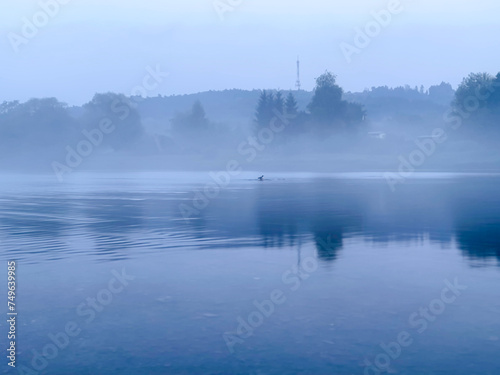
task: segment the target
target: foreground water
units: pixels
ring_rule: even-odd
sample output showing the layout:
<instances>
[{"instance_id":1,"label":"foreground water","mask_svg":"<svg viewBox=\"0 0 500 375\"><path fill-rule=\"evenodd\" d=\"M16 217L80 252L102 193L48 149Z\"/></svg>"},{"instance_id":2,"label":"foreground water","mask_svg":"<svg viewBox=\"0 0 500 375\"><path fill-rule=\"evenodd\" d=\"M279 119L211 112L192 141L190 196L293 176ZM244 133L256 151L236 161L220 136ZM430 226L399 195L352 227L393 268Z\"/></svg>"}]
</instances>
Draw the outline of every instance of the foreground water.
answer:
<instances>
[{"instance_id":1,"label":"foreground water","mask_svg":"<svg viewBox=\"0 0 500 375\"><path fill-rule=\"evenodd\" d=\"M0 373L47 374L415 374L498 374L500 367L500 213L499 176L487 175L417 174L391 191L385 180L376 174L312 175L276 175L263 182L237 177L221 190L204 190L210 180L206 174L138 174L132 175L76 174L61 184L50 177L2 176L0 191L0 237L3 281L9 259L18 261L17 370L10 369L5 358ZM1 299L7 303L6 288L2 286ZM6 335L6 325L2 323L2 343Z\"/></svg>"}]
</instances>

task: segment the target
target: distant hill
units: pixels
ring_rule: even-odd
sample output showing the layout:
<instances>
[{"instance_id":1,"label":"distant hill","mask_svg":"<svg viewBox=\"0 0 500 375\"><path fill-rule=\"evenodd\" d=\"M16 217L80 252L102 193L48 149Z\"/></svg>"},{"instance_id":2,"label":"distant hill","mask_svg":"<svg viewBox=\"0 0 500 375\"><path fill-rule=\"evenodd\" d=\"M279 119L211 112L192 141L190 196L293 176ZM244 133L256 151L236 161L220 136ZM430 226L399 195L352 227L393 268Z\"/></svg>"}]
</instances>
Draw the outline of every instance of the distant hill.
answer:
<instances>
[{"instance_id":1,"label":"distant hill","mask_svg":"<svg viewBox=\"0 0 500 375\"><path fill-rule=\"evenodd\" d=\"M158 121L168 121L178 112L189 110L195 101L200 101L203 106L208 117L213 121L232 125L230 124L252 123L255 113L255 109L261 90L254 90L250 91L235 89L230 90L202 92L194 94L167 96L160 96L148 98L139 101L139 105L138 110L144 120L151 119ZM312 97L312 92L302 91L293 91L299 106L299 110L304 110ZM290 91L283 91L284 96Z\"/></svg>"},{"instance_id":2,"label":"distant hill","mask_svg":"<svg viewBox=\"0 0 500 375\"><path fill-rule=\"evenodd\" d=\"M208 118L213 121L231 126L242 126L251 124L254 118L256 106L261 90L250 90L231 89L220 91L211 91L182 95L149 97L144 99L137 97L132 98L138 105L139 114L147 127L167 126L176 113L189 110L196 101L200 101L204 108ZM453 92L437 96L432 90L423 92L416 88L402 87L394 88L379 87L359 92L344 92L344 99L362 104L366 110L368 119L377 120L395 117L417 118L423 114L438 115L449 105ZM312 98L314 92L302 90L298 91L294 90L292 92L296 99L300 110L306 110L308 105ZM71 107L69 110L72 116L78 118L82 113L82 107ZM283 89L282 94L285 96L291 91ZM271 88L267 91L276 91Z\"/></svg>"},{"instance_id":3,"label":"distant hill","mask_svg":"<svg viewBox=\"0 0 500 375\"><path fill-rule=\"evenodd\" d=\"M246 90L232 89L221 91L211 91L184 95L162 96L152 97L140 100L138 110L144 120L152 120L156 122L168 122L176 113L188 110L196 100L201 102L208 117L213 121L228 124L249 124L254 120L255 108L262 90ZM446 101L451 101L451 97L438 97L406 87L391 89L380 87L357 93L346 92L343 99L359 103L365 106L368 118L379 119L393 116L398 113L410 116L417 116L423 113L436 114L441 114L447 106ZM298 103L299 110L305 110L313 95L313 92L303 90L299 91L292 91ZM285 96L291 91L283 90L283 95Z\"/></svg>"}]
</instances>

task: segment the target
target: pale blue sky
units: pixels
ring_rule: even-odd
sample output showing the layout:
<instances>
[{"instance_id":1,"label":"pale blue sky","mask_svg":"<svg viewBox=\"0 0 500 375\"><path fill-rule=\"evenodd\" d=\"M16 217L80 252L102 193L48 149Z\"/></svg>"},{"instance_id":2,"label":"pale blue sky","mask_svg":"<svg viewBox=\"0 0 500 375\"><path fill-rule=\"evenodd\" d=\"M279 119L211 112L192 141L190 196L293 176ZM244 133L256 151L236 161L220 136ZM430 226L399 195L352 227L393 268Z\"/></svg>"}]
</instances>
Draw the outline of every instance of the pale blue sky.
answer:
<instances>
[{"instance_id":1,"label":"pale blue sky","mask_svg":"<svg viewBox=\"0 0 500 375\"><path fill-rule=\"evenodd\" d=\"M1 88L0 101L35 97L54 96L71 104L80 104L89 100L95 92L112 91L130 94L146 74L146 67L159 65L170 74L151 95L183 94L209 90L267 88L294 88L296 55L301 56L303 89L312 89L315 78L327 69L338 75L338 82L348 91L359 91L372 86L385 85L394 86L407 84L428 86L445 80L456 86L470 71L485 71L496 74L500 69L500 50L498 46L500 3L496 0L401 0L402 12L393 15L390 23L358 54L352 55L352 63L347 62L340 48L342 42L354 44L355 28L363 29L372 18L371 12L387 9L389 1L370 0L328 1L243 0L221 19L213 7L215 0L143 0L139 1L115 0L67 0L47 23L15 53L9 40L13 32L22 37L23 18L32 19L40 10L40 4L56 0L25 0L21 2L11 1L0 14ZM220 0L220 3L236 4L238 0Z\"/></svg>"}]
</instances>

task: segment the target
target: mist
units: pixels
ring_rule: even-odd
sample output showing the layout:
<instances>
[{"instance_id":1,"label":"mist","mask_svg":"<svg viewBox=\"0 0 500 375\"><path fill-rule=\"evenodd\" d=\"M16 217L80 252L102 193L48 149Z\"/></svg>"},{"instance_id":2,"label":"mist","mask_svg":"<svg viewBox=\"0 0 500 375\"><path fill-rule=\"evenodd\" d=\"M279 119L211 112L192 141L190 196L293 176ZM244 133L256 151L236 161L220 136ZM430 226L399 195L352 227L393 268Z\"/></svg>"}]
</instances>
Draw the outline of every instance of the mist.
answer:
<instances>
[{"instance_id":1,"label":"mist","mask_svg":"<svg viewBox=\"0 0 500 375\"><path fill-rule=\"evenodd\" d=\"M500 286L500 50L498 46L500 3L496 0L358 0L354 1L226 0L31 0L6 3L0 15L0 216L0 296L6 309L4 373L67 375L106 374L280 375L317 374L498 375Z\"/></svg>"},{"instance_id":2,"label":"mist","mask_svg":"<svg viewBox=\"0 0 500 375\"><path fill-rule=\"evenodd\" d=\"M227 163L236 162L241 169L266 173L283 171L310 172L382 171L399 174L430 171L488 171L499 168L500 159L496 145L500 136L497 127L500 110L500 75L493 76L487 73L470 73L454 91L451 84L443 82L430 86L373 87L362 92L347 92L338 85L335 74L327 72L319 76L313 91L268 89L247 91L237 89L182 95L147 97L110 93L97 94L82 106L70 106L54 98L31 99L25 102L4 102L0 107L1 168L5 170L53 174L59 181L77 171L165 171L172 170L211 171L224 170Z\"/></svg>"}]
</instances>

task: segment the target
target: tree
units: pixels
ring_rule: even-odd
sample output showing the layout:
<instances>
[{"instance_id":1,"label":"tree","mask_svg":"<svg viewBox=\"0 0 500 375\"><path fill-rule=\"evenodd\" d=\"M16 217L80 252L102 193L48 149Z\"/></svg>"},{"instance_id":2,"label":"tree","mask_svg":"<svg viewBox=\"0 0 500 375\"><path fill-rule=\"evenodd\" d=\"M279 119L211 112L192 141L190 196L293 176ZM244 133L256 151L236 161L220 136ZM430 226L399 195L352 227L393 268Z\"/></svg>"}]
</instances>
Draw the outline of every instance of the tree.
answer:
<instances>
[{"instance_id":1,"label":"tree","mask_svg":"<svg viewBox=\"0 0 500 375\"><path fill-rule=\"evenodd\" d=\"M267 94L266 90L263 90L259 98L256 111L255 121L259 126L263 127L268 126L274 115L273 113L274 103L274 98L272 93Z\"/></svg>"},{"instance_id":2,"label":"tree","mask_svg":"<svg viewBox=\"0 0 500 375\"><path fill-rule=\"evenodd\" d=\"M273 105L274 108L272 108L276 110L280 113L283 114L284 109L284 105L285 105L283 97L281 91L278 91L276 94Z\"/></svg>"},{"instance_id":3,"label":"tree","mask_svg":"<svg viewBox=\"0 0 500 375\"><path fill-rule=\"evenodd\" d=\"M500 73L498 73L494 79L492 83L491 89L492 89L491 95L488 99L488 106L495 112L499 113L500 111Z\"/></svg>"},{"instance_id":4,"label":"tree","mask_svg":"<svg viewBox=\"0 0 500 375\"><path fill-rule=\"evenodd\" d=\"M24 103L19 103L18 101L6 102L0 105L0 148L3 151L9 150L13 152L23 152L27 153L34 152L41 158L45 155L56 154L60 151L64 151L64 147L72 141L77 131L76 121L69 115L66 104L60 102L54 98L44 98L42 99L32 99Z\"/></svg>"},{"instance_id":5,"label":"tree","mask_svg":"<svg viewBox=\"0 0 500 375\"><path fill-rule=\"evenodd\" d=\"M0 115L7 114L12 111L13 111L20 106L18 105L20 104L18 100L14 100L16 101L8 101L10 102L5 101L1 104L0 105Z\"/></svg>"},{"instance_id":6,"label":"tree","mask_svg":"<svg viewBox=\"0 0 500 375\"><path fill-rule=\"evenodd\" d=\"M207 117L201 102L196 100L189 111L177 113L170 121L172 126L171 133L173 141L169 147L176 150L193 154L203 155L203 157L213 157L221 147L221 144L224 134L218 126L210 121Z\"/></svg>"},{"instance_id":7,"label":"tree","mask_svg":"<svg viewBox=\"0 0 500 375\"><path fill-rule=\"evenodd\" d=\"M208 119L206 118L206 114L204 109L200 101L198 99L193 105L192 109L191 110L191 115L192 125L196 127L201 127L206 128L208 125Z\"/></svg>"},{"instance_id":8,"label":"tree","mask_svg":"<svg viewBox=\"0 0 500 375\"><path fill-rule=\"evenodd\" d=\"M210 129L210 123L206 116L205 111L200 101L198 100L194 102L194 103L190 111L182 113L177 113L171 120L172 128L173 132L179 136L187 136L191 138L207 135Z\"/></svg>"},{"instance_id":9,"label":"tree","mask_svg":"<svg viewBox=\"0 0 500 375\"><path fill-rule=\"evenodd\" d=\"M343 91L341 87L336 84L336 76L327 71L317 79L313 97L308 107L314 122L324 128L344 127L347 125L351 125L359 123L364 120L365 112L360 104L349 102L342 100Z\"/></svg>"},{"instance_id":10,"label":"tree","mask_svg":"<svg viewBox=\"0 0 500 375\"><path fill-rule=\"evenodd\" d=\"M103 121L109 123L112 130L104 139L104 143L109 145L115 150L121 150L130 148L135 143L144 135L144 131L139 113L135 108L135 104L122 94L110 93L96 94L91 101L87 103L83 106L85 113L83 117L83 122L86 129L95 129Z\"/></svg>"},{"instance_id":11,"label":"tree","mask_svg":"<svg viewBox=\"0 0 500 375\"><path fill-rule=\"evenodd\" d=\"M344 118L345 122L351 124L358 123L364 120L365 116L366 116L366 112L360 104L351 102L344 102Z\"/></svg>"},{"instance_id":12,"label":"tree","mask_svg":"<svg viewBox=\"0 0 500 375\"><path fill-rule=\"evenodd\" d=\"M490 97L493 91L493 85L494 77L487 73L470 73L461 83L455 93L455 98L452 105L459 110L471 112L471 105L477 105L470 102L472 100L480 106L474 110L474 112L481 108L486 108L487 102L484 98L485 96Z\"/></svg>"},{"instance_id":13,"label":"tree","mask_svg":"<svg viewBox=\"0 0 500 375\"><path fill-rule=\"evenodd\" d=\"M298 105L294 96L291 92L287 95L285 103L285 111L287 115L293 116L297 115L298 111Z\"/></svg>"},{"instance_id":14,"label":"tree","mask_svg":"<svg viewBox=\"0 0 500 375\"><path fill-rule=\"evenodd\" d=\"M340 117L341 113L343 89L336 84L336 76L327 71L318 78L316 80L316 86L314 90L314 94L308 108L314 120L321 123L331 123Z\"/></svg>"},{"instance_id":15,"label":"tree","mask_svg":"<svg viewBox=\"0 0 500 375\"><path fill-rule=\"evenodd\" d=\"M429 88L429 99L437 103L444 105L448 105L452 102L455 92L450 84L442 81L440 85L434 85Z\"/></svg>"},{"instance_id":16,"label":"tree","mask_svg":"<svg viewBox=\"0 0 500 375\"><path fill-rule=\"evenodd\" d=\"M452 104L456 115L460 116L462 120L472 125L467 127L468 134L482 137L484 142L497 139L498 133L500 127L497 126L500 120L500 73L495 76L485 73L470 73L462 82L458 87ZM492 132L496 132L494 137ZM481 131L476 131L481 128Z\"/></svg>"}]
</instances>

